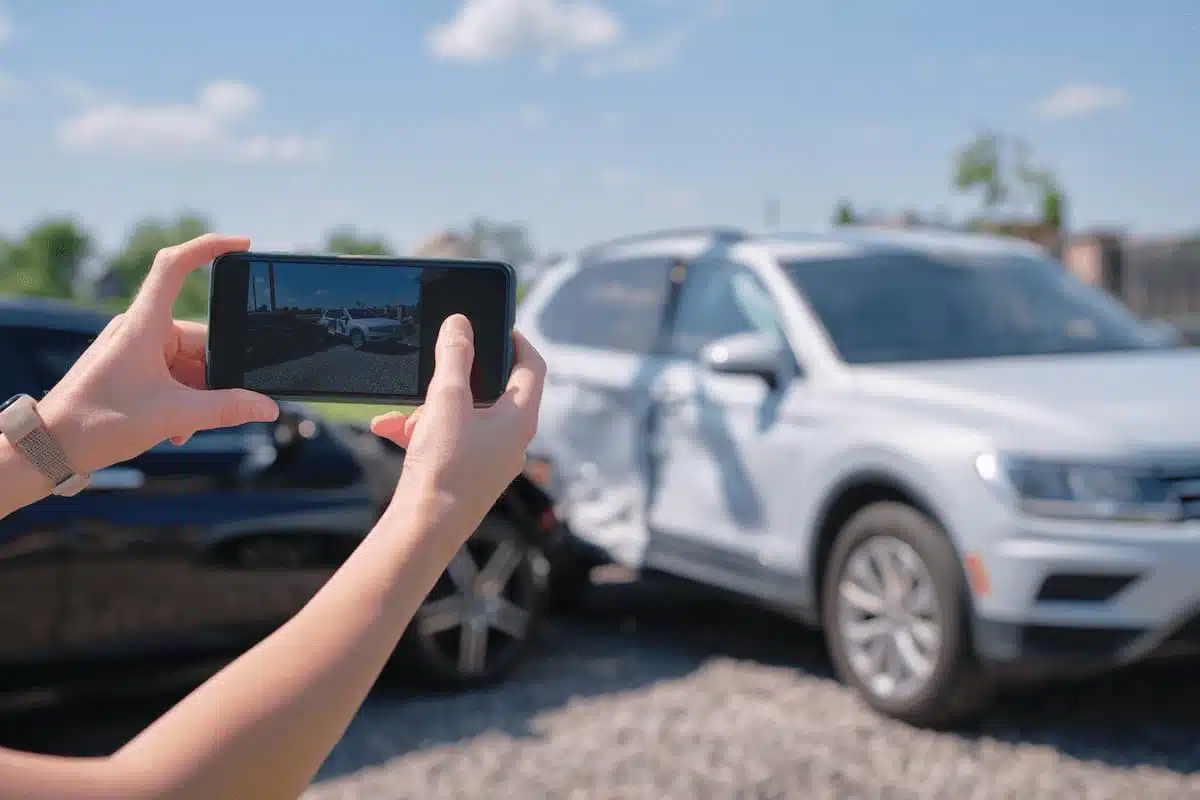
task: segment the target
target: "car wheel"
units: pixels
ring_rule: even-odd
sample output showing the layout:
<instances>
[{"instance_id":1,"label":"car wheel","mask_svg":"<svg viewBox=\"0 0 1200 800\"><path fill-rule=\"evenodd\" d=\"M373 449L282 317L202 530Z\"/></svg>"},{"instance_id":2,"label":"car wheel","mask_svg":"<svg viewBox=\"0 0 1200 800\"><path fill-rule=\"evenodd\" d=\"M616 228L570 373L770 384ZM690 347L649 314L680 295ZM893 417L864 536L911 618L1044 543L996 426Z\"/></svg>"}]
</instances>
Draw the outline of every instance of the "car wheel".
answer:
<instances>
[{"instance_id":1,"label":"car wheel","mask_svg":"<svg viewBox=\"0 0 1200 800\"><path fill-rule=\"evenodd\" d=\"M574 614L585 608L592 588L591 572L593 567L581 558L566 556L552 563L546 597L545 606L549 614L562 616Z\"/></svg>"},{"instance_id":2,"label":"car wheel","mask_svg":"<svg viewBox=\"0 0 1200 800\"><path fill-rule=\"evenodd\" d=\"M356 349L361 350L364 345L364 337L362 332L358 330L352 330L350 336L351 345Z\"/></svg>"},{"instance_id":3,"label":"car wheel","mask_svg":"<svg viewBox=\"0 0 1200 800\"><path fill-rule=\"evenodd\" d=\"M491 514L462 549L458 552L413 619L404 645L422 676L438 684L457 687L488 683L501 677L515 667L530 649L542 615L547 569L541 552L506 519Z\"/></svg>"},{"instance_id":4,"label":"car wheel","mask_svg":"<svg viewBox=\"0 0 1200 800\"><path fill-rule=\"evenodd\" d=\"M977 664L971 641L966 581L948 537L931 519L908 505L887 502L870 505L853 516L837 535L825 572L822 609L823 625L832 661L841 680L857 689L869 705L881 713L915 725L933 727L954 724L982 708L991 696L993 683Z\"/></svg>"}]
</instances>

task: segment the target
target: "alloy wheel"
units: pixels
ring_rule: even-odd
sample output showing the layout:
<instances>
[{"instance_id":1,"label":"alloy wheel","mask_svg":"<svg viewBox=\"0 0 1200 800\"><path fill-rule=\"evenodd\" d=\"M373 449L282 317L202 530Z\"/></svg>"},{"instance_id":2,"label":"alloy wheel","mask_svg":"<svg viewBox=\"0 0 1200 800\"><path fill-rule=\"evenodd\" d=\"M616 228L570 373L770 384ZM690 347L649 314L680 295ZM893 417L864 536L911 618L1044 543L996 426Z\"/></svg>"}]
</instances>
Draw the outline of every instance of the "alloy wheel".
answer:
<instances>
[{"instance_id":1,"label":"alloy wheel","mask_svg":"<svg viewBox=\"0 0 1200 800\"><path fill-rule=\"evenodd\" d=\"M537 590L530 571L526 549L511 536L496 540L472 539L457 552L414 620L422 651L442 669L467 680L479 678L499 669L519 651L530 633Z\"/></svg>"},{"instance_id":2,"label":"alloy wheel","mask_svg":"<svg viewBox=\"0 0 1200 800\"><path fill-rule=\"evenodd\" d=\"M892 536L873 536L865 540L848 555L837 585L837 625L849 665L861 682L879 698L895 702L906 702L924 689L937 667L942 648L942 615L932 575L927 565L912 546Z\"/></svg>"}]
</instances>

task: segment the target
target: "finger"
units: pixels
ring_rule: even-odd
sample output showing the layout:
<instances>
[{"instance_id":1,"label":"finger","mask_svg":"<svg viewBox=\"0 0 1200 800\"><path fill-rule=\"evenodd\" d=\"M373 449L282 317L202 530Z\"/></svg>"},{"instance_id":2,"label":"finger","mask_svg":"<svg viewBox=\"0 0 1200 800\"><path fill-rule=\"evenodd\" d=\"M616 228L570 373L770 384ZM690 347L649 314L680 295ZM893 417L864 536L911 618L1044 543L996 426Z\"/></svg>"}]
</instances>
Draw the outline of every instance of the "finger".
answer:
<instances>
[{"instance_id":1,"label":"finger","mask_svg":"<svg viewBox=\"0 0 1200 800\"><path fill-rule=\"evenodd\" d=\"M160 316L169 316L188 274L226 253L248 250L250 242L248 238L209 233L178 245L160 250L156 256L149 272L131 306L131 310L136 309L139 313Z\"/></svg>"},{"instance_id":2,"label":"finger","mask_svg":"<svg viewBox=\"0 0 1200 800\"><path fill-rule=\"evenodd\" d=\"M208 327L205 323L183 320L174 320L177 346L176 357L203 361L206 354Z\"/></svg>"},{"instance_id":3,"label":"finger","mask_svg":"<svg viewBox=\"0 0 1200 800\"><path fill-rule=\"evenodd\" d=\"M519 331L513 331L514 350L514 365L506 389L506 394L511 395L513 404L520 408L537 410L540 406L546 375L547 367L544 359L535 347Z\"/></svg>"},{"instance_id":4,"label":"finger","mask_svg":"<svg viewBox=\"0 0 1200 800\"><path fill-rule=\"evenodd\" d=\"M435 365L428 392L429 395L452 394L470 398L470 376L474 356L473 335L472 327L466 317L460 314L454 314L445 319L440 329L435 351Z\"/></svg>"},{"instance_id":5,"label":"finger","mask_svg":"<svg viewBox=\"0 0 1200 800\"><path fill-rule=\"evenodd\" d=\"M206 430L218 428L234 427L253 422L272 422L278 417L279 410L275 401L269 397L244 389L228 389L224 390L188 390L181 403L183 414L180 427L185 430Z\"/></svg>"},{"instance_id":6,"label":"finger","mask_svg":"<svg viewBox=\"0 0 1200 800\"><path fill-rule=\"evenodd\" d=\"M519 331L513 330L514 350L514 366L505 392L493 407L496 412L515 417L515 425L525 439L532 439L537 430L538 416L545 382L546 366L544 359L534 346Z\"/></svg>"},{"instance_id":7,"label":"finger","mask_svg":"<svg viewBox=\"0 0 1200 800\"><path fill-rule=\"evenodd\" d=\"M177 356L168 366L171 376L177 381L187 387L201 390L207 388L207 379L205 362L202 358L189 358Z\"/></svg>"},{"instance_id":8,"label":"finger","mask_svg":"<svg viewBox=\"0 0 1200 800\"><path fill-rule=\"evenodd\" d=\"M371 421L370 428L373 434L391 441L403 448L407 448L411 439L411 428L409 416L401 412L391 412L376 417Z\"/></svg>"}]
</instances>

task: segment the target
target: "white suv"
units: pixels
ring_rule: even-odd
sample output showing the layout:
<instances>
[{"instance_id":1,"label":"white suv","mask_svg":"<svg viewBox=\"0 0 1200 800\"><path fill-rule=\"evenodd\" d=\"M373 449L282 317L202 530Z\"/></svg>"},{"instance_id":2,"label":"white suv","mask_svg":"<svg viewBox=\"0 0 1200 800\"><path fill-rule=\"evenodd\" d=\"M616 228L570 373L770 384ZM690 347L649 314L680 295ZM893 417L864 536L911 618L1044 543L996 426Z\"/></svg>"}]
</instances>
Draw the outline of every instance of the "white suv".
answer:
<instances>
[{"instance_id":1,"label":"white suv","mask_svg":"<svg viewBox=\"0 0 1200 800\"><path fill-rule=\"evenodd\" d=\"M1105 293L1082 284L1036 248L1015 241L955 234L847 230L818 235L755 238L725 231L651 235L598 247L547 272L521 306L518 325L544 353L550 368L533 455L549 465L548 480L574 535L616 562L736 590L824 628L837 672L878 710L917 724L946 724L982 706L999 676L1031 678L1099 668L1200 646L1200 352L1172 346Z\"/></svg>"}]
</instances>

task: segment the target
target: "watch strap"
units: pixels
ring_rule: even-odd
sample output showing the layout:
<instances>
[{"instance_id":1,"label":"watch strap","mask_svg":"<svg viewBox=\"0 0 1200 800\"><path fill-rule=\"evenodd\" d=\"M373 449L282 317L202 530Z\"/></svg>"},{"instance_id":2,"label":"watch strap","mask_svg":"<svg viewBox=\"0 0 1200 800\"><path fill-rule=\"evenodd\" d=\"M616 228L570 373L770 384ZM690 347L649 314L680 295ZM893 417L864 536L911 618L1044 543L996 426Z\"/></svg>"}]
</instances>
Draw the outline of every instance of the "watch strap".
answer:
<instances>
[{"instance_id":1,"label":"watch strap","mask_svg":"<svg viewBox=\"0 0 1200 800\"><path fill-rule=\"evenodd\" d=\"M0 433L50 482L54 495L71 496L83 489L89 483L89 476L76 471L63 449L45 426L44 422L38 413L36 401L28 395L17 395L0 407Z\"/></svg>"}]
</instances>

